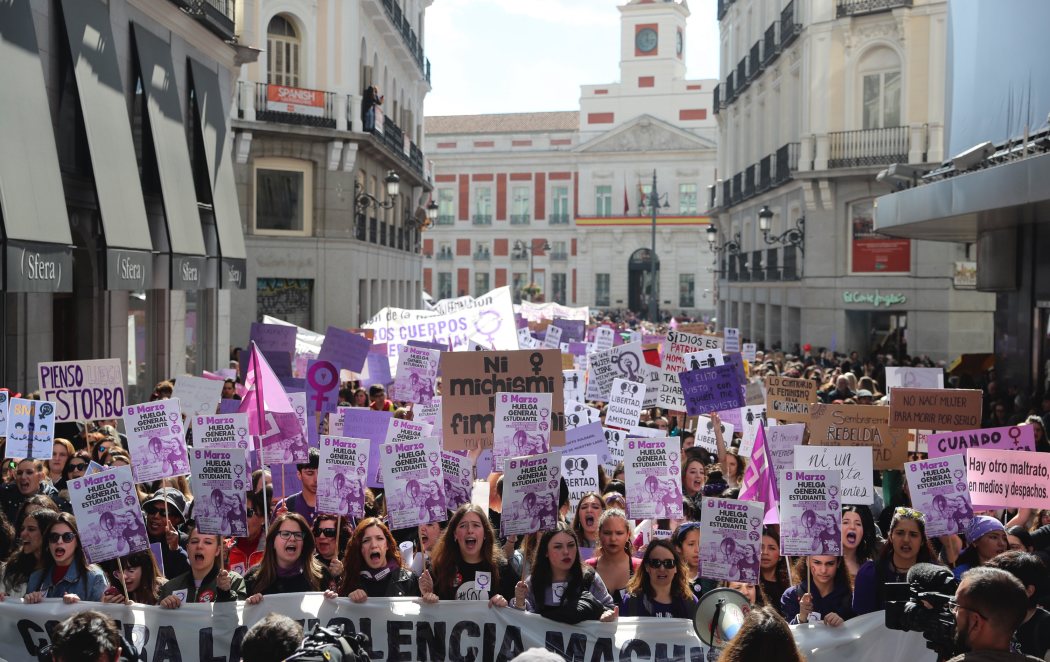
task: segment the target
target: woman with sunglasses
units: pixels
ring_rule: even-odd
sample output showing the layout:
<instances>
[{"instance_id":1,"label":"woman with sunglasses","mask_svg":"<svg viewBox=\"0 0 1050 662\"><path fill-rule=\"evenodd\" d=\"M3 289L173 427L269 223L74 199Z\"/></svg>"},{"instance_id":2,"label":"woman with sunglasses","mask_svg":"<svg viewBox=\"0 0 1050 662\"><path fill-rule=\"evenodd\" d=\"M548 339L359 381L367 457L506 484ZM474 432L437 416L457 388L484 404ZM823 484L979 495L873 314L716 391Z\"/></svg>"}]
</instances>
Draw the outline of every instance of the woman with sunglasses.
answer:
<instances>
[{"instance_id":1,"label":"woman with sunglasses","mask_svg":"<svg viewBox=\"0 0 1050 662\"><path fill-rule=\"evenodd\" d=\"M387 526L379 518L365 518L357 525L346 547L343 563L346 570L337 595L349 597L355 603L365 602L369 597L420 597L419 578L412 572L404 568L399 548Z\"/></svg>"},{"instance_id":2,"label":"woman with sunglasses","mask_svg":"<svg viewBox=\"0 0 1050 662\"><path fill-rule=\"evenodd\" d=\"M330 590L335 590L341 582L345 568L339 557L338 543L349 539L345 520L341 516L322 514L318 514L315 518L312 530L316 547L315 554L322 567L321 587Z\"/></svg>"},{"instance_id":3,"label":"woman with sunglasses","mask_svg":"<svg viewBox=\"0 0 1050 662\"><path fill-rule=\"evenodd\" d=\"M322 567L314 554L315 545L311 529L303 516L293 512L284 512L277 516L271 524L266 539L266 549L261 563L249 570L245 578L249 595L247 602L254 605L262 602L264 595L316 591L321 590Z\"/></svg>"},{"instance_id":4,"label":"woman with sunglasses","mask_svg":"<svg viewBox=\"0 0 1050 662\"><path fill-rule=\"evenodd\" d=\"M717 580L706 579L699 576L700 540L700 523L695 521L688 521L678 526L674 531L671 539L684 564L690 589L698 600L707 592L717 587Z\"/></svg>"},{"instance_id":5,"label":"woman with sunglasses","mask_svg":"<svg viewBox=\"0 0 1050 662\"><path fill-rule=\"evenodd\" d=\"M616 621L618 610L601 579L593 569L584 566L581 562L576 536L572 528L563 522L558 522L554 529L545 531L540 539L531 576L516 583L513 607L543 616L557 622L575 624L585 620Z\"/></svg>"},{"instance_id":6,"label":"woman with sunglasses","mask_svg":"<svg viewBox=\"0 0 1050 662\"><path fill-rule=\"evenodd\" d=\"M781 597L781 612L790 624L801 624L809 622L811 616L818 618L828 626L837 627L856 615L852 606L852 595L849 577L842 559L837 556L814 555L799 559L795 566L796 576L801 582L789 588Z\"/></svg>"},{"instance_id":7,"label":"woman with sunglasses","mask_svg":"<svg viewBox=\"0 0 1050 662\"><path fill-rule=\"evenodd\" d=\"M64 469L64 479L67 486L69 480L84 476L91 461L89 452L81 449L71 456Z\"/></svg>"},{"instance_id":8,"label":"woman with sunglasses","mask_svg":"<svg viewBox=\"0 0 1050 662\"><path fill-rule=\"evenodd\" d=\"M619 604L622 600L624 591L641 564L641 560L633 557L633 549L631 543L632 527L623 510L616 508L611 508L603 512L599 520L599 546L596 557L589 558L585 563L594 568L603 581L615 604Z\"/></svg>"},{"instance_id":9,"label":"woman with sunglasses","mask_svg":"<svg viewBox=\"0 0 1050 662\"><path fill-rule=\"evenodd\" d=\"M598 523L602 513L606 510L606 503L599 494L594 492L590 492L583 495L578 502L575 515L572 522L572 527L581 548L581 553L587 558L592 557L599 544L599 528Z\"/></svg>"},{"instance_id":10,"label":"woman with sunglasses","mask_svg":"<svg viewBox=\"0 0 1050 662\"><path fill-rule=\"evenodd\" d=\"M115 558L101 564L104 571L112 578L113 582L102 596L102 602L116 604L131 604L156 605L159 600L160 587L168 581L160 575L153 556L149 549L122 557L119 564Z\"/></svg>"},{"instance_id":11,"label":"woman with sunglasses","mask_svg":"<svg viewBox=\"0 0 1050 662\"><path fill-rule=\"evenodd\" d=\"M166 582L161 586L158 596L158 606L169 609L177 609L184 603L199 603L232 602L245 599L247 592L244 578L237 573L227 570L223 567L223 552L225 547L222 536L201 533L191 521L187 549L190 569Z\"/></svg>"},{"instance_id":12,"label":"woman with sunglasses","mask_svg":"<svg viewBox=\"0 0 1050 662\"><path fill-rule=\"evenodd\" d=\"M22 514L21 523L18 527L18 539L22 543L20 548L16 549L0 568L0 603L8 598L19 599L25 595L30 575L43 568L44 533L58 518L58 510L37 510Z\"/></svg>"},{"instance_id":13,"label":"woman with sunglasses","mask_svg":"<svg viewBox=\"0 0 1050 662\"><path fill-rule=\"evenodd\" d=\"M864 563L859 570L854 581L853 611L860 615L885 609L885 584L889 582L907 582L907 571L917 563L937 563L935 554L926 537L924 514L911 508L897 507L890 521L888 532L888 541L877 558Z\"/></svg>"},{"instance_id":14,"label":"woman with sunglasses","mask_svg":"<svg viewBox=\"0 0 1050 662\"><path fill-rule=\"evenodd\" d=\"M643 569L631 578L621 604L620 615L627 616L676 618L694 619L698 602L689 586L686 567L671 541L666 539L652 539L647 546L642 561Z\"/></svg>"},{"instance_id":15,"label":"woman with sunglasses","mask_svg":"<svg viewBox=\"0 0 1050 662\"><path fill-rule=\"evenodd\" d=\"M39 603L45 598L62 597L67 604L83 601L99 602L108 585L104 571L96 565L89 565L80 542L75 518L69 513L60 513L56 519L44 532L45 545L42 558L42 568L33 572L29 579L27 593L23 599L27 603Z\"/></svg>"}]
</instances>

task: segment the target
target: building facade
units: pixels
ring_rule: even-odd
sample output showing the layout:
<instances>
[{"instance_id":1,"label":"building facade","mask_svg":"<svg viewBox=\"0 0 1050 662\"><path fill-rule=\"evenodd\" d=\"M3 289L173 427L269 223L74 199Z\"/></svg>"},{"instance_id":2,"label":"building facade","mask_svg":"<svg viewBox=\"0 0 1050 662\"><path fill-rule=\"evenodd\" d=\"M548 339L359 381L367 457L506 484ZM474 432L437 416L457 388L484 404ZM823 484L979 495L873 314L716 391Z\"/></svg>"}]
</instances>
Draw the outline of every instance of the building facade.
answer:
<instances>
[{"instance_id":1,"label":"building facade","mask_svg":"<svg viewBox=\"0 0 1050 662\"><path fill-rule=\"evenodd\" d=\"M714 312L712 281L713 257L704 237L708 219L700 213L700 193L715 177L716 126L712 110L713 81L687 79L684 61L688 8L685 2L650 2L635 0L621 6L620 82L582 87L579 111L436 117L426 118L426 153L435 162L434 199L439 206L436 224L424 241L423 286L435 298L482 294L493 287L510 286L515 296L602 309L630 309L643 316L649 308L653 232L651 193L655 171L659 201L655 225L658 301L661 312L711 317Z\"/></svg>"},{"instance_id":2,"label":"building facade","mask_svg":"<svg viewBox=\"0 0 1050 662\"><path fill-rule=\"evenodd\" d=\"M251 53L237 45L233 5L226 2L191 3L180 0L14 0L0 3L0 214L3 225L3 349L0 360L4 386L23 391L37 389L37 362L120 357L126 364L127 402L144 401L160 378L226 366L229 343L230 293L243 286L245 252L230 161L229 107L240 62Z\"/></svg>"},{"instance_id":3,"label":"building facade","mask_svg":"<svg viewBox=\"0 0 1050 662\"><path fill-rule=\"evenodd\" d=\"M327 326L358 327L383 306L419 307L421 303L421 233L427 221L422 205L429 199L429 179L421 149L424 95L430 90L430 64L423 56L424 12L432 0L238 0L238 6L253 6L241 26L243 38L263 49L258 61L244 67L238 84L232 125L236 128L235 169L247 251L247 287L232 298L233 342L243 346L248 340L250 324L268 314L322 332ZM384 99L368 123L364 122L365 88L374 84ZM385 181L392 175L398 179L398 191L392 195Z\"/></svg>"},{"instance_id":4,"label":"building facade","mask_svg":"<svg viewBox=\"0 0 1050 662\"><path fill-rule=\"evenodd\" d=\"M965 245L886 237L873 230L875 200L906 178L906 166L878 176L892 164L926 166L944 159L944 94L947 3L941 0L810 0L719 0L721 80L716 93L719 133L719 180L708 192L708 204L718 221L714 244L719 253L718 313L725 326L740 327L744 336L767 346L789 349L804 343L845 351L922 355L945 361L964 353L991 351L994 298L976 290L964 274L972 274L974 255Z\"/></svg>"}]
</instances>

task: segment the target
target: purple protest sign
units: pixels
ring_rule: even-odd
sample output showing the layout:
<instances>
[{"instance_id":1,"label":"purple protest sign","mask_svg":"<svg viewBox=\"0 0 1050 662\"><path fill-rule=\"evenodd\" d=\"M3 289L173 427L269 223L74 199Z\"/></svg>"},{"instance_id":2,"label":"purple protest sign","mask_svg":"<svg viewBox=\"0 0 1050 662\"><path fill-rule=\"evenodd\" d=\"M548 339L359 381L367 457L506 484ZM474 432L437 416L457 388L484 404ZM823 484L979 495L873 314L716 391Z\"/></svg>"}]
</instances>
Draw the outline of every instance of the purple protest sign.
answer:
<instances>
[{"instance_id":1,"label":"purple protest sign","mask_svg":"<svg viewBox=\"0 0 1050 662\"><path fill-rule=\"evenodd\" d=\"M404 346L398 353L397 372L395 382L390 391L390 397L395 400L424 405L429 404L435 396L435 388L441 352L433 349L428 349L411 346Z\"/></svg>"},{"instance_id":2,"label":"purple protest sign","mask_svg":"<svg viewBox=\"0 0 1050 662\"><path fill-rule=\"evenodd\" d=\"M99 473L69 480L70 499L80 534L80 544L87 556L89 563L95 564L148 549L149 542L137 496L134 491L134 482L131 466L116 466Z\"/></svg>"},{"instance_id":3,"label":"purple protest sign","mask_svg":"<svg viewBox=\"0 0 1050 662\"><path fill-rule=\"evenodd\" d=\"M211 416L198 416L194 423L194 445L203 448L230 448L249 449L251 442L248 426L248 415L241 413L231 413Z\"/></svg>"},{"instance_id":4,"label":"purple protest sign","mask_svg":"<svg viewBox=\"0 0 1050 662\"><path fill-rule=\"evenodd\" d=\"M787 556L830 555L839 556L841 552L840 471L820 472L787 470L780 479L781 554Z\"/></svg>"},{"instance_id":5,"label":"purple protest sign","mask_svg":"<svg viewBox=\"0 0 1050 662\"><path fill-rule=\"evenodd\" d=\"M318 512L337 514L348 517L361 517L364 513L364 493L369 457L369 440L330 436L322 436L320 440L320 459L318 482L317 508Z\"/></svg>"},{"instance_id":6,"label":"purple protest sign","mask_svg":"<svg viewBox=\"0 0 1050 662\"><path fill-rule=\"evenodd\" d=\"M375 384L379 384L385 386L389 384L393 381L391 376L389 360L386 355L384 349L384 353L370 352L367 356L364 371L361 376L361 383L363 387L368 387Z\"/></svg>"},{"instance_id":7,"label":"purple protest sign","mask_svg":"<svg viewBox=\"0 0 1050 662\"><path fill-rule=\"evenodd\" d=\"M736 369L732 364L679 372L679 377L688 415L692 416L744 406L745 402Z\"/></svg>"},{"instance_id":8,"label":"purple protest sign","mask_svg":"<svg viewBox=\"0 0 1050 662\"><path fill-rule=\"evenodd\" d=\"M469 456L464 453L457 452L441 451L441 456L444 484L444 491L447 510L454 511L461 505L471 502L473 470Z\"/></svg>"},{"instance_id":9,"label":"purple protest sign","mask_svg":"<svg viewBox=\"0 0 1050 662\"><path fill-rule=\"evenodd\" d=\"M294 353L297 330L295 326L290 325L270 324L255 322L251 323L249 340L255 342L259 349L266 353L276 352L290 355Z\"/></svg>"},{"instance_id":10,"label":"purple protest sign","mask_svg":"<svg viewBox=\"0 0 1050 662\"><path fill-rule=\"evenodd\" d=\"M53 454L54 437L55 409L54 403L17 398L10 398L10 429L7 438L6 451L7 457L18 458L50 460Z\"/></svg>"},{"instance_id":11,"label":"purple protest sign","mask_svg":"<svg viewBox=\"0 0 1050 662\"><path fill-rule=\"evenodd\" d=\"M398 530L446 520L448 516L445 497L442 470L440 442L437 438L427 437L413 440L384 444L381 450L381 468L385 489L387 510L391 529Z\"/></svg>"},{"instance_id":12,"label":"purple protest sign","mask_svg":"<svg viewBox=\"0 0 1050 662\"><path fill-rule=\"evenodd\" d=\"M393 416L392 412L386 411L378 411L362 408L352 408L345 413L342 433L343 437L366 439L369 441L368 487L381 487L376 478L379 468L379 453L381 444L385 441L388 427ZM385 364L386 357L381 357Z\"/></svg>"},{"instance_id":13,"label":"purple protest sign","mask_svg":"<svg viewBox=\"0 0 1050 662\"><path fill-rule=\"evenodd\" d=\"M931 459L949 455L962 454L969 448L975 448L997 450L1012 450L1035 451L1035 437L1033 425L1020 425L1002 427L940 433L927 435L928 454Z\"/></svg>"},{"instance_id":14,"label":"purple protest sign","mask_svg":"<svg viewBox=\"0 0 1050 662\"><path fill-rule=\"evenodd\" d=\"M625 447L624 464L628 502L628 516L634 519L682 518L683 509L680 468L680 446L677 438L654 438L650 439L628 439Z\"/></svg>"},{"instance_id":15,"label":"purple protest sign","mask_svg":"<svg viewBox=\"0 0 1050 662\"><path fill-rule=\"evenodd\" d=\"M569 320L560 318L552 321L552 325L562 329L561 342L571 343L583 341L585 334L585 320Z\"/></svg>"},{"instance_id":16,"label":"purple protest sign","mask_svg":"<svg viewBox=\"0 0 1050 662\"><path fill-rule=\"evenodd\" d=\"M763 514L763 503L757 502L709 497L704 499L704 507L701 511L700 542L699 556L700 576L706 578L757 584L758 580Z\"/></svg>"},{"instance_id":17,"label":"purple protest sign","mask_svg":"<svg viewBox=\"0 0 1050 662\"><path fill-rule=\"evenodd\" d=\"M962 454L952 454L924 461L909 462L904 465L913 507L926 515L926 536L934 537L964 532L972 521L974 515L967 484L966 460Z\"/></svg>"},{"instance_id":18,"label":"purple protest sign","mask_svg":"<svg viewBox=\"0 0 1050 662\"><path fill-rule=\"evenodd\" d=\"M503 471L504 461L509 458L542 454L550 450L551 415L552 393L500 393L496 395L493 455L494 468L498 471Z\"/></svg>"},{"instance_id":19,"label":"purple protest sign","mask_svg":"<svg viewBox=\"0 0 1050 662\"><path fill-rule=\"evenodd\" d=\"M194 502L194 518L201 533L212 535L247 536L247 528L245 494L251 476L247 469L245 451L240 449L205 449L193 448L190 455L194 488L198 497Z\"/></svg>"},{"instance_id":20,"label":"purple protest sign","mask_svg":"<svg viewBox=\"0 0 1050 662\"><path fill-rule=\"evenodd\" d=\"M561 474L561 452L552 453L510 459L506 463L503 498L504 507L501 519L501 534L505 536L527 534L552 529L558 518L558 497Z\"/></svg>"},{"instance_id":21,"label":"purple protest sign","mask_svg":"<svg viewBox=\"0 0 1050 662\"><path fill-rule=\"evenodd\" d=\"M334 326L329 326L326 332L319 355L318 360L328 361L340 368L349 370L353 372L360 372L364 365L372 343L368 338Z\"/></svg>"},{"instance_id":22,"label":"purple protest sign","mask_svg":"<svg viewBox=\"0 0 1050 662\"><path fill-rule=\"evenodd\" d=\"M135 482L140 483L191 474L181 417L180 400L173 398L125 407L123 417L133 464Z\"/></svg>"}]
</instances>

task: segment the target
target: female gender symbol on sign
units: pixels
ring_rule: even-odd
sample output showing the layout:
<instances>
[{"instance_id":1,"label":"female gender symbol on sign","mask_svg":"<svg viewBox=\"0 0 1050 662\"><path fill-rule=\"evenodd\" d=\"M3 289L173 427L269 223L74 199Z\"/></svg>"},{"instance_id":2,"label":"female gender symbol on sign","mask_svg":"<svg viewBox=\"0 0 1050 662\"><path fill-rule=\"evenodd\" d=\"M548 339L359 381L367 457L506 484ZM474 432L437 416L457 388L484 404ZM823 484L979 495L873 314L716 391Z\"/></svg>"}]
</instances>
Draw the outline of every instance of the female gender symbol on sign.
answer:
<instances>
[{"instance_id":1,"label":"female gender symbol on sign","mask_svg":"<svg viewBox=\"0 0 1050 662\"><path fill-rule=\"evenodd\" d=\"M316 411L322 411L328 398L327 394L339 386L339 375L334 365L328 361L311 361L307 371L307 379L313 391L311 410Z\"/></svg>"}]
</instances>

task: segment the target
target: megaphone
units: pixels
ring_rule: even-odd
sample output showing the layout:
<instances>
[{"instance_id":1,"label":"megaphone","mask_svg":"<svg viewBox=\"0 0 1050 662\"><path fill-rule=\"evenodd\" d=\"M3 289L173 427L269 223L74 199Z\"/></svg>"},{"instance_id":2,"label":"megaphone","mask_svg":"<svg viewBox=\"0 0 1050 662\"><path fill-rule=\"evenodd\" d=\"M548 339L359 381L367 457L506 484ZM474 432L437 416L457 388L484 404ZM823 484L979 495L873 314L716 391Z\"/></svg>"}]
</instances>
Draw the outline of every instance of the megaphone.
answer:
<instances>
[{"instance_id":1,"label":"megaphone","mask_svg":"<svg viewBox=\"0 0 1050 662\"><path fill-rule=\"evenodd\" d=\"M746 616L750 613L752 607L747 597L740 592L729 588L718 588L704 594L699 602L694 621L694 629L703 643L712 648L722 648L738 633Z\"/></svg>"}]
</instances>

